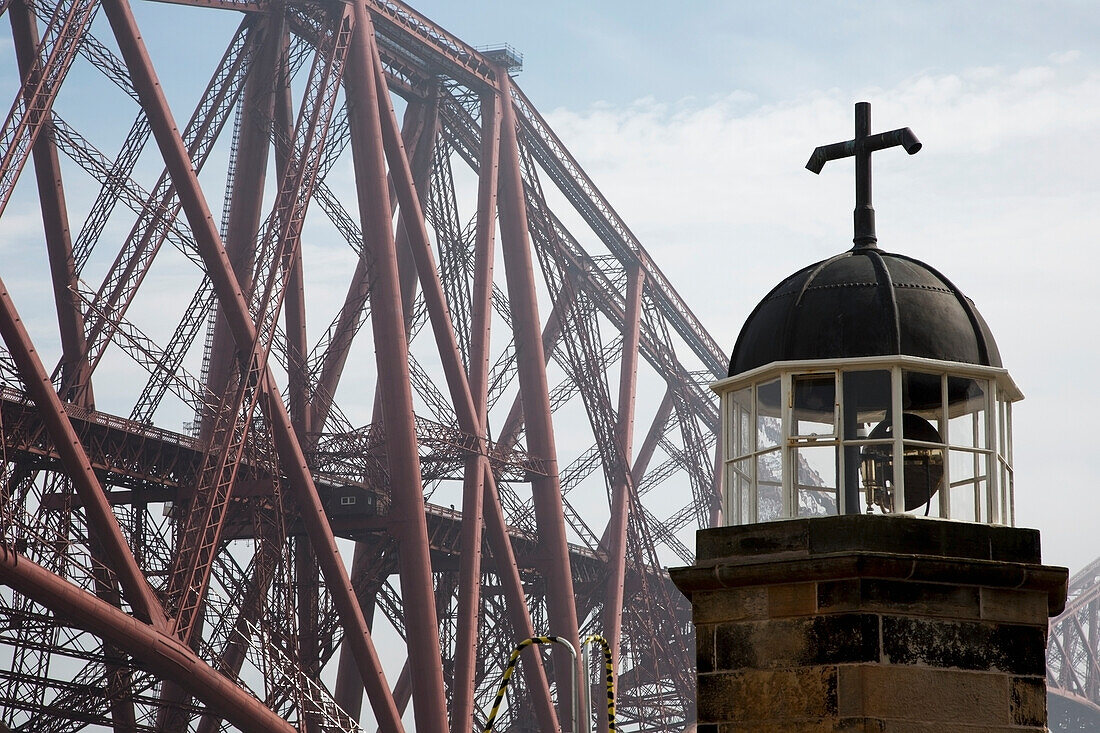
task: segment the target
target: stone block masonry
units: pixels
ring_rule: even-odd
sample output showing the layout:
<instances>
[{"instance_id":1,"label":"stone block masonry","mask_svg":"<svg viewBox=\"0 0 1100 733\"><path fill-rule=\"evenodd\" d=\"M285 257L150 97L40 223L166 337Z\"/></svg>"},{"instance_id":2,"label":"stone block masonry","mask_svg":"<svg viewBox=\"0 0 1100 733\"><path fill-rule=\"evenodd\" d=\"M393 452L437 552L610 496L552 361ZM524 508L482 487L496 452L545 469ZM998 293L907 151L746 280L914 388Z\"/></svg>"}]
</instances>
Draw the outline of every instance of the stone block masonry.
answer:
<instances>
[{"instance_id":1,"label":"stone block masonry","mask_svg":"<svg viewBox=\"0 0 1100 733\"><path fill-rule=\"evenodd\" d=\"M699 531L695 566L671 569L673 580L692 602L697 645L698 733L867 731L895 733L1045 731L1046 721L1045 651L1048 616L1057 615L1065 605L1067 570L1041 564L1038 532L1034 530L896 516L860 515L810 518Z\"/></svg>"}]
</instances>

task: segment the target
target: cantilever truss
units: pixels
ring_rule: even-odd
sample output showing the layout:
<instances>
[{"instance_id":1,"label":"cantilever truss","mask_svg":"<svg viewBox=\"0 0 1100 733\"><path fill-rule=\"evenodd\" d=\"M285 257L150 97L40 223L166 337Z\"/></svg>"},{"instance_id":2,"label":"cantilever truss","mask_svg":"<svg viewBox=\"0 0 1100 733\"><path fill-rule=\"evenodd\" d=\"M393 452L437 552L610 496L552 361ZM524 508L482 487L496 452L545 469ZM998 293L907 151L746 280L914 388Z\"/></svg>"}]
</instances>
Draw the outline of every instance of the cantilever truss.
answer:
<instances>
[{"instance_id":1,"label":"cantilever truss","mask_svg":"<svg viewBox=\"0 0 1100 733\"><path fill-rule=\"evenodd\" d=\"M1100 727L1100 557L1073 575L1069 582L1067 607L1060 616L1051 620L1048 640L1047 665L1049 728L1053 731L1081 731L1094 730Z\"/></svg>"},{"instance_id":2,"label":"cantilever truss","mask_svg":"<svg viewBox=\"0 0 1100 733\"><path fill-rule=\"evenodd\" d=\"M0 471L0 724L19 731L352 730L479 730L509 649L534 633L607 636L617 654L619 728L629 731L678 731L693 720L693 644L689 613L662 566L691 562L691 531L717 519L715 444L717 409L704 385L725 372L725 355L509 75L510 52L479 53L411 9L391 0L176 0L177 11L240 20L219 60L191 53L172 78L211 74L188 122L176 121L127 0L0 0L12 28L20 82L0 138L0 226L31 209L37 193L60 343L36 350L5 286L0 283ZM549 731L565 723L571 683L565 657L545 666L534 654L525 660L501 729ZM335 270L347 295L330 299ZM9 281L36 277L6 266ZM47 303L19 303L39 317ZM51 373L42 353L60 355Z\"/></svg>"}]
</instances>

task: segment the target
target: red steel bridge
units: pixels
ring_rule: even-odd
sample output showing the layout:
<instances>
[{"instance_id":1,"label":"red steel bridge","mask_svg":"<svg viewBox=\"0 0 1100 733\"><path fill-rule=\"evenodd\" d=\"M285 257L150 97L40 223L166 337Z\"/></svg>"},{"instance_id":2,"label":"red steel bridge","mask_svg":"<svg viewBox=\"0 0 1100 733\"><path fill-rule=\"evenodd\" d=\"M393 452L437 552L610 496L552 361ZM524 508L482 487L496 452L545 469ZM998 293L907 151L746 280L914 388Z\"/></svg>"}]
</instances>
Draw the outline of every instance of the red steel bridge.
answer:
<instances>
[{"instance_id":1,"label":"red steel bridge","mask_svg":"<svg viewBox=\"0 0 1100 733\"><path fill-rule=\"evenodd\" d=\"M13 102L0 130L0 242L5 259L0 307L0 730L32 731L462 731L480 730L510 649L531 635L606 636L617 658L618 724L625 731L679 731L693 723L694 653L689 610L662 567L692 562L692 532L717 520L715 441L718 413L705 384L725 374L727 357L512 78L520 60L510 48L479 52L397 0L172 0L171 18L202 13L211 30L176 62L146 41L128 0L0 0L12 32ZM568 730L569 657L526 653L499 730ZM196 83L196 98L171 96L182 78ZM600 669L588 681L600 696Z\"/></svg>"},{"instance_id":2,"label":"red steel bridge","mask_svg":"<svg viewBox=\"0 0 1100 733\"><path fill-rule=\"evenodd\" d=\"M1100 557L1070 577L1068 599L1065 611L1051 622L1048 643L1047 671L1049 724L1051 731L1100 731Z\"/></svg>"}]
</instances>

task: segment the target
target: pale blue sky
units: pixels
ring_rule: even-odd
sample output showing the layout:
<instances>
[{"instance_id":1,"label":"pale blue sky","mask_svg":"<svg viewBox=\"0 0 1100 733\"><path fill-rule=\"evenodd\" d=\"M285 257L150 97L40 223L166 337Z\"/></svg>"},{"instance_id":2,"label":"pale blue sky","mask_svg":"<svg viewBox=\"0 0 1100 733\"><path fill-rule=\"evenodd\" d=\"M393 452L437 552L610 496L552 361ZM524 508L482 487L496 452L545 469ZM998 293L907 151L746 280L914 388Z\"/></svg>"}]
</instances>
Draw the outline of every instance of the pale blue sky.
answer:
<instances>
[{"instance_id":1,"label":"pale blue sky","mask_svg":"<svg viewBox=\"0 0 1100 733\"><path fill-rule=\"evenodd\" d=\"M1100 35L1100 14L1091 2L811 2L723 2L691 0L682 3L561 1L536 3L495 0L457 3L446 0L428 0L413 5L422 13L475 46L506 42L524 54L526 69L519 81L547 107L586 105L598 100L621 105L649 95L668 103L685 97L708 98L732 89L748 91L764 103L784 101L794 95L839 86L889 86L918 73L951 71L969 67L1025 65L1072 47L1092 55L1093 40Z\"/></svg>"}]
</instances>

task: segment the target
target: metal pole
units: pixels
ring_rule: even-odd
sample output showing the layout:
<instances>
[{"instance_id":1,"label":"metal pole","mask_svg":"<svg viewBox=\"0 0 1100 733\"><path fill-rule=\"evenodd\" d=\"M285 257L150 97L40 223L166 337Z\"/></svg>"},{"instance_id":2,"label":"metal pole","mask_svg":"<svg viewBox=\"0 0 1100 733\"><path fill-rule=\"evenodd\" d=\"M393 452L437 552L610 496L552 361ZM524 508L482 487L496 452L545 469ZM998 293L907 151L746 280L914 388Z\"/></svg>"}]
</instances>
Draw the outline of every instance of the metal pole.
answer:
<instances>
[{"instance_id":1,"label":"metal pole","mask_svg":"<svg viewBox=\"0 0 1100 733\"><path fill-rule=\"evenodd\" d=\"M639 265L635 265L628 272L626 300L626 323L623 332L624 343L620 374L616 436L620 443L624 461L622 468L624 474L615 484L607 535L607 549L609 561L609 579L603 614L603 627L614 662L613 669L618 667L627 554L627 539L630 498L628 494L634 486L628 475L632 459L634 411L639 347L642 291L646 275Z\"/></svg>"},{"instance_id":2,"label":"metal pole","mask_svg":"<svg viewBox=\"0 0 1100 733\"><path fill-rule=\"evenodd\" d=\"M499 106L494 93L482 97L482 137L476 229L469 382L481 440L487 442L487 410L493 257L495 234L497 176L500 125ZM480 598L481 555L485 477L490 468L483 455L473 455L466 460L462 505L462 531L452 719L452 733L464 733L471 730L473 717L477 635Z\"/></svg>"},{"instance_id":3,"label":"metal pole","mask_svg":"<svg viewBox=\"0 0 1100 733\"><path fill-rule=\"evenodd\" d=\"M550 465L550 476L532 476L532 491L540 548L545 558L542 569L547 579L549 620L552 631L575 642L578 638L578 624L563 508L557 471L557 459L539 321L517 135L517 122L511 98L511 82L506 72L500 74L501 95L504 100L502 122L500 177L500 219L507 288L512 311L517 353L518 372L530 453ZM570 684L572 672L563 665L555 664L559 686Z\"/></svg>"},{"instance_id":4,"label":"metal pole","mask_svg":"<svg viewBox=\"0 0 1100 733\"><path fill-rule=\"evenodd\" d=\"M393 502L393 531L399 543L399 566L404 605L416 611L406 617L416 728L425 731L445 731L448 724L431 566L409 373L407 345L398 278L394 237L390 222L390 208L379 105L386 88L377 86L373 26L363 3L353 5L355 32L348 58L349 72L345 77L352 136L352 151L365 243L373 250L376 279L371 289L372 321Z\"/></svg>"},{"instance_id":5,"label":"metal pole","mask_svg":"<svg viewBox=\"0 0 1100 733\"><path fill-rule=\"evenodd\" d=\"M581 643L581 673L579 677L578 686L583 689L584 708L582 711L578 733L590 733L591 729L591 698L589 692L588 675L590 667L590 655L588 643Z\"/></svg>"}]
</instances>

